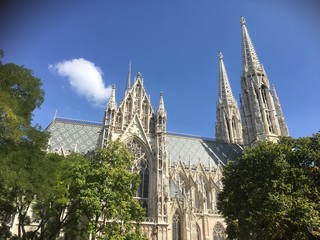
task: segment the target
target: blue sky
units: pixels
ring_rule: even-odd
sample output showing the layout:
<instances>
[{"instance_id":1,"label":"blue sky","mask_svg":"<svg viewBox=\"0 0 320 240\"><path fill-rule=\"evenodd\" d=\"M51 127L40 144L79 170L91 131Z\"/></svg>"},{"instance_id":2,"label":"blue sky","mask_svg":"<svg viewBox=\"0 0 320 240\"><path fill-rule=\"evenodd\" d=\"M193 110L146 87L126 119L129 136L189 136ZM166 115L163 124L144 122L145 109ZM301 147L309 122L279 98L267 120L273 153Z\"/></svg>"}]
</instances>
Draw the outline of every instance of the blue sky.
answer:
<instances>
[{"instance_id":1,"label":"blue sky","mask_svg":"<svg viewBox=\"0 0 320 240\"><path fill-rule=\"evenodd\" d=\"M42 107L34 112L34 123L38 123L44 128L52 121L55 111L59 117L98 121L102 121L105 104L112 84L116 84L116 98L119 105L124 95L129 61L132 60L132 73L134 77L140 71L144 79L144 85L150 97L155 111L159 105L159 92L163 92L168 117L167 126L168 131L186 133L214 138L215 108L218 97L218 51L222 51L233 93L239 101L241 61L241 28L239 20L241 14L245 17L248 29L260 61L264 66L270 81L276 87L290 133L294 137L306 136L319 131L320 113L319 93L320 83L320 2L316 0L271 0L267 1L237 0L220 1L216 0L165 0L159 1L145 0L73 1L69 0L45 1L32 0L28 1L7 1L0 3L0 48L5 51L4 63L13 62L33 70L35 76L41 78L46 95Z\"/></svg>"}]
</instances>

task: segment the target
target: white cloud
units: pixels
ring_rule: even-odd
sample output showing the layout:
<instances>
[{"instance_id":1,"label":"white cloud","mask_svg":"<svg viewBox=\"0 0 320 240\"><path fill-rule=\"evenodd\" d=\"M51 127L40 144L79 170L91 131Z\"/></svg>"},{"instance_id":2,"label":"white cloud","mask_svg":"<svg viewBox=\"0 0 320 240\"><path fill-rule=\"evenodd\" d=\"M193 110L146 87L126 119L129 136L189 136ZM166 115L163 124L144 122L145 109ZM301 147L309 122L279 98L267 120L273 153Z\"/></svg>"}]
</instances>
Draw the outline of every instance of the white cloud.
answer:
<instances>
[{"instance_id":1,"label":"white cloud","mask_svg":"<svg viewBox=\"0 0 320 240\"><path fill-rule=\"evenodd\" d=\"M102 106L110 96L112 87L110 86L105 87L102 77L103 74L100 68L93 63L89 61L82 58L78 58L80 59L75 59L59 62L53 65L51 64L49 65L49 69L55 72L59 75L67 78L70 84L72 89L80 96L84 96L88 101L92 103L96 106Z\"/></svg>"}]
</instances>

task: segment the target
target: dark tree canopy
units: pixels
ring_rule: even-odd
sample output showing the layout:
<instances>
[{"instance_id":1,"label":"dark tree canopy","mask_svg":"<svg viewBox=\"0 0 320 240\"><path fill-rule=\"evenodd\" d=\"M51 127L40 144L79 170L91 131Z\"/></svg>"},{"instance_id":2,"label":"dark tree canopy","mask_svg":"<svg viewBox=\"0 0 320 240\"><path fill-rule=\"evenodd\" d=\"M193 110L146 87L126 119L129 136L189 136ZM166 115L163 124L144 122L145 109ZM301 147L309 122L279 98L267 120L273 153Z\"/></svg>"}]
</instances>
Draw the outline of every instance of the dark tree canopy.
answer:
<instances>
[{"instance_id":1,"label":"dark tree canopy","mask_svg":"<svg viewBox=\"0 0 320 240\"><path fill-rule=\"evenodd\" d=\"M281 139L278 144L267 142L260 142L255 147L245 150L244 155L240 159L231 162L224 168L223 179L224 188L219 196L218 209L226 219L228 239L320 239L320 215L319 210L320 197L319 192L320 138L320 134L316 134L312 137L293 139L288 137Z\"/></svg>"}]
</instances>

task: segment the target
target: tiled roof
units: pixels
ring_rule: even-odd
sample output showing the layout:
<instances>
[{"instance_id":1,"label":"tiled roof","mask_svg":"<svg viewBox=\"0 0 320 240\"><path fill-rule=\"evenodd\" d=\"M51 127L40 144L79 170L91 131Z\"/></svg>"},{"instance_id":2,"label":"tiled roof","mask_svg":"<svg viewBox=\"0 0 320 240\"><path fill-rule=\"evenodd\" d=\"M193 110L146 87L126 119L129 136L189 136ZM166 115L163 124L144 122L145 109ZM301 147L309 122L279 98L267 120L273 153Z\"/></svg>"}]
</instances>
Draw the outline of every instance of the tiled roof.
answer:
<instances>
[{"instance_id":1,"label":"tiled roof","mask_svg":"<svg viewBox=\"0 0 320 240\"><path fill-rule=\"evenodd\" d=\"M231 159L235 159L242 154L242 148L238 145L218 143L213 139L199 137L181 134L167 133L167 149L170 163L172 165L176 164L180 161L187 165L196 166L199 162L205 167L216 167L219 161L224 164ZM49 144L49 150L52 152L59 152L63 148L64 153L68 154L74 151L84 154L98 147L99 135L101 131L101 123L61 118L55 118L51 124L45 130L50 132L51 136Z\"/></svg>"},{"instance_id":2,"label":"tiled roof","mask_svg":"<svg viewBox=\"0 0 320 240\"><path fill-rule=\"evenodd\" d=\"M51 132L51 137L49 141L49 150L52 152L57 152L61 151L61 146L65 154L72 152L77 152L85 154L89 151L96 149L98 146L99 134L101 130L101 123L92 122L70 119L59 118L55 118L51 124L47 127L46 131Z\"/></svg>"},{"instance_id":3,"label":"tiled roof","mask_svg":"<svg viewBox=\"0 0 320 240\"><path fill-rule=\"evenodd\" d=\"M210 166L214 168L219 162L223 164L227 163L228 160L234 160L240 156L242 152L242 147L238 145L222 143L218 143L213 139L177 134L167 133L167 148L170 161L172 166L180 161L187 165L190 163L191 167L196 165L200 162L205 168Z\"/></svg>"}]
</instances>

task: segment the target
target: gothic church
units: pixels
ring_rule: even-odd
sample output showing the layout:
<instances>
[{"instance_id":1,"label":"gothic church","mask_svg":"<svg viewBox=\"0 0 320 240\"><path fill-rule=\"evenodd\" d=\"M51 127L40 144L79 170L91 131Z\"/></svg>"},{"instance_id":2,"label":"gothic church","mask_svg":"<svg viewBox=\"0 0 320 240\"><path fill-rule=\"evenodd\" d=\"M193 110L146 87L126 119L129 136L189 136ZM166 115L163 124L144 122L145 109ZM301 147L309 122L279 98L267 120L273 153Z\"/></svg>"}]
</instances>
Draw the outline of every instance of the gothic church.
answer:
<instances>
[{"instance_id":1,"label":"gothic church","mask_svg":"<svg viewBox=\"0 0 320 240\"><path fill-rule=\"evenodd\" d=\"M241 155L244 147L249 147L262 140L277 141L279 136L288 136L288 131L275 88L271 88L266 72L259 60L247 30L245 20L241 16L242 40L242 65L241 84L242 92L239 109L232 92L221 52L219 54L219 96L216 108L216 139L211 139L167 132L166 127L167 115L165 107L163 94L161 92L157 111L153 109L148 95L144 87L142 75L138 73L131 84L131 65L129 70L125 93L122 102L117 106L115 95L117 90L113 86L111 96L105 110L103 122L99 123L55 117L47 129L51 134L49 145L49 151L67 155L73 152L85 153L98 148L102 148L110 141L120 139L134 155L134 162L133 171L139 172L141 180L141 185L135 197L146 210L147 214L141 228L149 239L170 240L222 240L226 238L225 231L226 226L223 217L216 211L217 195L222 188L221 179L223 166L230 160L235 159Z\"/></svg>"}]
</instances>

